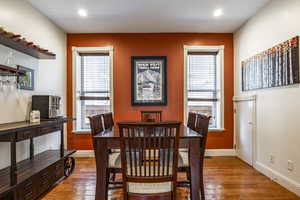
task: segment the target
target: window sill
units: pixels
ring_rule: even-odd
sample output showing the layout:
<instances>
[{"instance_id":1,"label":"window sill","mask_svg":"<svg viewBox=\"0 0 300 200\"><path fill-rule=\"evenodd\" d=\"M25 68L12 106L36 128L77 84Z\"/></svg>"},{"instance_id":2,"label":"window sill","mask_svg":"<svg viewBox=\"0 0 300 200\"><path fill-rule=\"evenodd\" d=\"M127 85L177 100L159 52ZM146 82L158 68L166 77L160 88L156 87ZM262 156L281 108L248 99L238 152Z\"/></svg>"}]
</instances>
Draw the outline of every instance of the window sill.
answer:
<instances>
[{"instance_id":1,"label":"window sill","mask_svg":"<svg viewBox=\"0 0 300 200\"><path fill-rule=\"evenodd\" d=\"M212 128L207 131L212 132L223 132L227 130L223 128L222 128Z\"/></svg>"},{"instance_id":2,"label":"window sill","mask_svg":"<svg viewBox=\"0 0 300 200\"><path fill-rule=\"evenodd\" d=\"M74 134L90 134L90 131L88 130L75 130L71 132Z\"/></svg>"}]
</instances>

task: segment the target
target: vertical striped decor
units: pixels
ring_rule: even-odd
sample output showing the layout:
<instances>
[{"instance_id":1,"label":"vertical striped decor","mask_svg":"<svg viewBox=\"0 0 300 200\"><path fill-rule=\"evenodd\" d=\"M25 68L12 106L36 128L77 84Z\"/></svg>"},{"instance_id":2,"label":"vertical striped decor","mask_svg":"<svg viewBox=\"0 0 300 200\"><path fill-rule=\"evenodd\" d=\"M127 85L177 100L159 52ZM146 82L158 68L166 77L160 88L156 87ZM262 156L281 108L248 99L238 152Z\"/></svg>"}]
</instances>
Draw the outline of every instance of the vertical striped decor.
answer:
<instances>
[{"instance_id":1,"label":"vertical striped decor","mask_svg":"<svg viewBox=\"0 0 300 200\"><path fill-rule=\"evenodd\" d=\"M242 91L246 91L265 88L277 87L290 85L299 83L299 38L298 36L267 50L248 59L242 62Z\"/></svg>"}]
</instances>

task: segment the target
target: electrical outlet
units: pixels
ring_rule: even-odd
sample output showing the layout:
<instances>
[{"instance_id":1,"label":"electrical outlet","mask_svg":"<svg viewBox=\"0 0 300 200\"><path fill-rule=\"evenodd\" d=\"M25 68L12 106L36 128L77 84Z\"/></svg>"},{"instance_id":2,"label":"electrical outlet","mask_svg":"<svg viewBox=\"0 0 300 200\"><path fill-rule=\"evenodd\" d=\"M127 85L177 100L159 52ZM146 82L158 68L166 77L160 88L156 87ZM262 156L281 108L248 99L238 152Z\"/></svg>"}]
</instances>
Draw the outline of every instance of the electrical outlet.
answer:
<instances>
[{"instance_id":1,"label":"electrical outlet","mask_svg":"<svg viewBox=\"0 0 300 200\"><path fill-rule=\"evenodd\" d=\"M275 156L274 155L270 155L269 158L269 162L272 164L276 163L275 162Z\"/></svg>"},{"instance_id":2,"label":"electrical outlet","mask_svg":"<svg viewBox=\"0 0 300 200\"><path fill-rule=\"evenodd\" d=\"M288 160L288 164L287 169L292 172L294 169L294 162L290 160Z\"/></svg>"}]
</instances>

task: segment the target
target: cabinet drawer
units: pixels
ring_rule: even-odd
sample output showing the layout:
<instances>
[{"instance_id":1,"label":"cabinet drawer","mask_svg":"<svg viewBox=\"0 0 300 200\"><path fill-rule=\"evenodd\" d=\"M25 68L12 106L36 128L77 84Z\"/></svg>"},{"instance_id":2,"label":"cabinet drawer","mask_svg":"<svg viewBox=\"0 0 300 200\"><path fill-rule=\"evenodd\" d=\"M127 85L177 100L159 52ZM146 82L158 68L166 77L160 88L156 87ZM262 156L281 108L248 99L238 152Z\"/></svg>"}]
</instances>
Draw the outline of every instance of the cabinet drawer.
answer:
<instances>
[{"instance_id":1,"label":"cabinet drawer","mask_svg":"<svg viewBox=\"0 0 300 200\"><path fill-rule=\"evenodd\" d=\"M64 162L65 161L61 160L55 164L54 167L54 174L53 179L54 177L53 181L54 183L64 176Z\"/></svg>"},{"instance_id":2,"label":"cabinet drawer","mask_svg":"<svg viewBox=\"0 0 300 200\"><path fill-rule=\"evenodd\" d=\"M4 195L2 195L0 193L0 200L14 200L14 192L13 191L8 193Z\"/></svg>"},{"instance_id":3,"label":"cabinet drawer","mask_svg":"<svg viewBox=\"0 0 300 200\"><path fill-rule=\"evenodd\" d=\"M35 198L36 196L35 188L33 179L32 178L28 180L23 183L19 186L18 185L17 192L18 200L31 200Z\"/></svg>"},{"instance_id":4,"label":"cabinet drawer","mask_svg":"<svg viewBox=\"0 0 300 200\"><path fill-rule=\"evenodd\" d=\"M37 198L39 196L44 193L57 181L64 176L64 161L60 160L49 166L17 186L17 199L15 200L33 200ZM0 200L2 200L2 198L0 198Z\"/></svg>"},{"instance_id":5,"label":"cabinet drawer","mask_svg":"<svg viewBox=\"0 0 300 200\"><path fill-rule=\"evenodd\" d=\"M38 185L40 186L41 190L45 191L46 189L50 187L52 183L51 182L51 178L53 175L54 174L50 173L54 171L50 170L50 168L46 170L42 172L41 171L38 181Z\"/></svg>"},{"instance_id":6,"label":"cabinet drawer","mask_svg":"<svg viewBox=\"0 0 300 200\"><path fill-rule=\"evenodd\" d=\"M42 171L37 175L37 191L38 195L40 195L46 191L51 187L54 182L53 179L55 171L53 166L49 166L49 167Z\"/></svg>"},{"instance_id":7,"label":"cabinet drawer","mask_svg":"<svg viewBox=\"0 0 300 200\"><path fill-rule=\"evenodd\" d=\"M61 126L60 125L56 125L56 126L45 127L41 127L39 130L39 135L41 135L57 131L61 130Z\"/></svg>"},{"instance_id":8,"label":"cabinet drawer","mask_svg":"<svg viewBox=\"0 0 300 200\"><path fill-rule=\"evenodd\" d=\"M29 130L26 130L17 132L17 141L26 140L32 137L34 137L35 133L36 130L32 130L33 129Z\"/></svg>"}]
</instances>

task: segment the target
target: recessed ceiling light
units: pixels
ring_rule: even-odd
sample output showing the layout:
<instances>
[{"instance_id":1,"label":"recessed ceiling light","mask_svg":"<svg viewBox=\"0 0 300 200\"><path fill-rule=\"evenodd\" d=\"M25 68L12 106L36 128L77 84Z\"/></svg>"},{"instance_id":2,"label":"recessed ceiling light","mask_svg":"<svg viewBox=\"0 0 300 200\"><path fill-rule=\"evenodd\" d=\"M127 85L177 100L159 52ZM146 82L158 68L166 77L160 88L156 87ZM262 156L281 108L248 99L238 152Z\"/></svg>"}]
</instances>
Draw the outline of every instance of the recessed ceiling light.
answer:
<instances>
[{"instance_id":1,"label":"recessed ceiling light","mask_svg":"<svg viewBox=\"0 0 300 200\"><path fill-rule=\"evenodd\" d=\"M216 9L213 14L215 18L216 17L219 17L223 15L223 10L221 9Z\"/></svg>"},{"instance_id":2,"label":"recessed ceiling light","mask_svg":"<svg viewBox=\"0 0 300 200\"><path fill-rule=\"evenodd\" d=\"M82 17L87 17L87 11L83 9L79 9L78 11L78 15Z\"/></svg>"}]
</instances>

